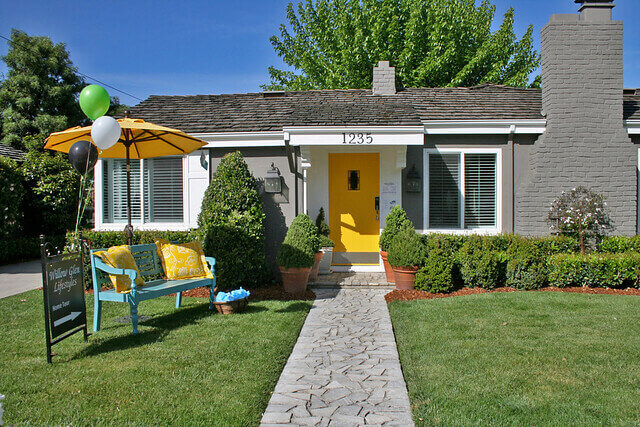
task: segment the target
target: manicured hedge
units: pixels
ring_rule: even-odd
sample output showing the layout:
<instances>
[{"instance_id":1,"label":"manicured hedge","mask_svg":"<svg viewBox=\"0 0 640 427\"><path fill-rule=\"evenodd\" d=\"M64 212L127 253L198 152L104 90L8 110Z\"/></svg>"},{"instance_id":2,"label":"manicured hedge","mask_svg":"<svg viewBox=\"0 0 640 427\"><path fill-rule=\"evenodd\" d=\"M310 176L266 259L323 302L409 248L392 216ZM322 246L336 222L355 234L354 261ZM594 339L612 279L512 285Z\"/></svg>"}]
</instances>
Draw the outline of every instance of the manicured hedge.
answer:
<instances>
[{"instance_id":1,"label":"manicured hedge","mask_svg":"<svg viewBox=\"0 0 640 427\"><path fill-rule=\"evenodd\" d=\"M471 235L460 249L458 253L458 259L460 266L460 271L465 285L469 287L480 287L486 289L491 289L504 285L506 281L505 275L507 258L505 250L508 249L507 239L496 236L487 236Z\"/></svg>"},{"instance_id":2,"label":"manicured hedge","mask_svg":"<svg viewBox=\"0 0 640 427\"><path fill-rule=\"evenodd\" d=\"M454 235L434 233L423 235L422 240L428 255L416 279L416 288L437 292L443 292L464 286L481 287L488 289L506 285L519 289L537 289L548 284L547 271L547 261L550 256L559 253L579 253L579 246L576 239L565 236L525 237L508 234L493 236L471 235ZM453 285L449 284L449 272ZM437 258L429 261L431 255Z\"/></svg>"},{"instance_id":3,"label":"manicured hedge","mask_svg":"<svg viewBox=\"0 0 640 427\"><path fill-rule=\"evenodd\" d=\"M164 239L176 243L185 243L196 240L198 237L195 230L183 231L140 230L134 230L133 245L154 243L155 239ZM91 248L96 249L127 244L127 239L124 231L103 231L83 230L83 238L89 241ZM67 243L71 243L72 237L72 233L67 233Z\"/></svg>"},{"instance_id":4,"label":"manicured hedge","mask_svg":"<svg viewBox=\"0 0 640 427\"><path fill-rule=\"evenodd\" d=\"M548 263L550 285L559 287L580 286L613 288L638 287L640 275L640 253L634 252L629 252L618 254L610 254L594 253L585 255L577 254L558 254L551 257Z\"/></svg>"},{"instance_id":5,"label":"manicured hedge","mask_svg":"<svg viewBox=\"0 0 640 427\"><path fill-rule=\"evenodd\" d=\"M599 251L605 253L622 253L632 251L636 252L640 252L640 235L630 237L620 236L611 236L603 238L599 245Z\"/></svg>"},{"instance_id":6,"label":"manicured hedge","mask_svg":"<svg viewBox=\"0 0 640 427\"><path fill-rule=\"evenodd\" d=\"M17 236L10 239L0 239L0 265L21 262L40 258L40 241L39 237L27 236ZM55 248L63 249L65 241L65 236L47 236L47 241L51 243Z\"/></svg>"},{"instance_id":7,"label":"manicured hedge","mask_svg":"<svg viewBox=\"0 0 640 427\"><path fill-rule=\"evenodd\" d=\"M434 293L445 292L450 292L455 287L455 260L450 253L446 253L443 249L437 248L433 248L428 254L423 266L417 273L414 285L416 289Z\"/></svg>"},{"instance_id":8,"label":"manicured hedge","mask_svg":"<svg viewBox=\"0 0 640 427\"><path fill-rule=\"evenodd\" d=\"M195 230L183 231L134 230L133 245L154 243L155 239L164 239L174 243L186 243L197 239L197 234ZM82 234L84 239L88 240L91 249L98 249L127 244L126 234L122 231L103 231L83 230ZM88 290L93 286L92 282L89 253L84 253L84 280L85 286ZM73 233L67 233L66 240L67 245L71 245L73 238Z\"/></svg>"}]
</instances>

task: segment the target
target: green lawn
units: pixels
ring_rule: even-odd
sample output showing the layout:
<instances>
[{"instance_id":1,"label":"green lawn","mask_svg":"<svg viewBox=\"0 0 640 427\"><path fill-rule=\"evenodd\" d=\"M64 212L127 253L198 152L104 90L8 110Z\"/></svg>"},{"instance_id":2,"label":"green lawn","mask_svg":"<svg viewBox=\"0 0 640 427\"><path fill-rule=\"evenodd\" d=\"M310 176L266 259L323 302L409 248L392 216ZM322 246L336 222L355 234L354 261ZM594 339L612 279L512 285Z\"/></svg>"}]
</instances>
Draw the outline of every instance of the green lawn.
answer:
<instances>
[{"instance_id":1,"label":"green lawn","mask_svg":"<svg viewBox=\"0 0 640 427\"><path fill-rule=\"evenodd\" d=\"M586 425L603 424L628 425L640 423L640 297L631 296L591 295L544 292L519 292L515 293L497 293L408 302L394 302L389 305L404 375L407 383L415 421L419 425L443 424L448 425L488 424L501 425Z\"/></svg>"},{"instance_id":2,"label":"green lawn","mask_svg":"<svg viewBox=\"0 0 640 427\"><path fill-rule=\"evenodd\" d=\"M223 316L209 312L207 299L183 298L183 308L175 309L175 298L166 297L140 303L139 314L153 316L140 324L139 336L131 335L131 324L118 324L113 319L128 314L128 306L121 303L103 303L103 329L90 337L85 344L80 333L54 346L53 365L47 365L45 355L42 291L32 291L24 294L0 300L0 394L4 394L5 424L68 425L122 424L144 425L257 425L299 333L311 305L309 301L269 301L251 302L246 313ZM91 316L92 298L88 294L87 305Z\"/></svg>"}]
</instances>

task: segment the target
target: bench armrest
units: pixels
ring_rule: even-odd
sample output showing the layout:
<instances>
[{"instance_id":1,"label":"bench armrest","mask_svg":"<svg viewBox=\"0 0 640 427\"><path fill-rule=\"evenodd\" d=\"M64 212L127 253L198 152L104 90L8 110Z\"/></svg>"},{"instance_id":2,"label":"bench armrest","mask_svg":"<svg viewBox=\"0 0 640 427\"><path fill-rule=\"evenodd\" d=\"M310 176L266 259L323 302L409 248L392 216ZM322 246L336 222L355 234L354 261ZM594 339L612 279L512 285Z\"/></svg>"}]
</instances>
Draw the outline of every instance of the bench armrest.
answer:
<instances>
[{"instance_id":1,"label":"bench armrest","mask_svg":"<svg viewBox=\"0 0 640 427\"><path fill-rule=\"evenodd\" d=\"M212 257L206 257L205 255L205 259L209 265L209 267L212 273L215 274L215 269L216 259Z\"/></svg>"},{"instance_id":2,"label":"bench armrest","mask_svg":"<svg viewBox=\"0 0 640 427\"><path fill-rule=\"evenodd\" d=\"M94 263L94 267L108 274L119 275L127 275L131 280L131 288L134 292L137 286L135 282L138 275L138 271L131 269L123 269L115 268L106 264L98 257L92 255Z\"/></svg>"}]
</instances>

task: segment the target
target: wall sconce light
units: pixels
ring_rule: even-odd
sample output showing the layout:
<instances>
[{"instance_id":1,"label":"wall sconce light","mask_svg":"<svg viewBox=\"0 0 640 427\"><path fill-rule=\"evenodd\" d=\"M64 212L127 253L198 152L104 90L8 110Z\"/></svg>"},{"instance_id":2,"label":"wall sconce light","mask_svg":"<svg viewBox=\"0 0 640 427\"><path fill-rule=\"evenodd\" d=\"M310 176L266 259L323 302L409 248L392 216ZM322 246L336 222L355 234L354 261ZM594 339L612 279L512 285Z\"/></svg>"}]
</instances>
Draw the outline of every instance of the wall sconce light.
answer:
<instances>
[{"instance_id":1,"label":"wall sconce light","mask_svg":"<svg viewBox=\"0 0 640 427\"><path fill-rule=\"evenodd\" d=\"M422 186L422 181L420 175L416 169L414 164L411 169L407 174L405 182L406 192L413 193L417 193L421 192Z\"/></svg>"},{"instance_id":2,"label":"wall sconce light","mask_svg":"<svg viewBox=\"0 0 640 427\"><path fill-rule=\"evenodd\" d=\"M271 169L267 171L265 179L265 193L281 193L282 189L282 183L280 174L278 169L274 165L274 163L271 163Z\"/></svg>"}]
</instances>

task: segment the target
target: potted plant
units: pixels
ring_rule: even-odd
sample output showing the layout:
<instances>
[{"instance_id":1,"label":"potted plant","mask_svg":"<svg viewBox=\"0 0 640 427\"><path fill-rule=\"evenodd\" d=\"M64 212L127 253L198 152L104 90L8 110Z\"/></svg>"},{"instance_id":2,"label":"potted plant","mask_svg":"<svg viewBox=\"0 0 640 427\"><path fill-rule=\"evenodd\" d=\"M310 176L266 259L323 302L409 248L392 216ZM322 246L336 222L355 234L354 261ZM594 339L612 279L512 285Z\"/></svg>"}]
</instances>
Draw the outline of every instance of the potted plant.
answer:
<instances>
[{"instance_id":1,"label":"potted plant","mask_svg":"<svg viewBox=\"0 0 640 427\"><path fill-rule=\"evenodd\" d=\"M396 289L403 290L414 289L415 276L418 270L423 263L426 256L426 250L422 242L420 235L413 230L401 230L392 240L389 249L387 258L389 263L393 269L395 279Z\"/></svg>"},{"instance_id":2,"label":"potted plant","mask_svg":"<svg viewBox=\"0 0 640 427\"><path fill-rule=\"evenodd\" d=\"M309 275L315 261L314 246L307 229L304 225L305 221L304 217L310 221L307 215L300 215L294 219L288 230L284 240L281 246L276 260L281 273L285 291L292 294L303 294L306 290Z\"/></svg>"},{"instance_id":3,"label":"potted plant","mask_svg":"<svg viewBox=\"0 0 640 427\"><path fill-rule=\"evenodd\" d=\"M305 214L300 214L294 220L305 234L312 251L313 251L315 259L309 277L309 281L315 281L317 278L320 262L324 254L320 250L320 238L318 229L314 224L310 217Z\"/></svg>"},{"instance_id":4,"label":"potted plant","mask_svg":"<svg viewBox=\"0 0 640 427\"><path fill-rule=\"evenodd\" d=\"M320 239L320 249L323 254L319 267L319 274L329 274L332 261L332 257L334 242L329 237L330 233L330 229L328 225L325 221L325 213L323 208L321 206L316 221L316 227L317 227Z\"/></svg>"},{"instance_id":5,"label":"potted plant","mask_svg":"<svg viewBox=\"0 0 640 427\"><path fill-rule=\"evenodd\" d=\"M384 266L386 277L388 283L395 283L394 272L388 261L388 254L389 248L394 237L400 232L404 230L414 231L414 227L412 223L408 218L405 211L400 206L395 205L385 219L385 226L381 234L379 242L380 248L380 253Z\"/></svg>"}]
</instances>

